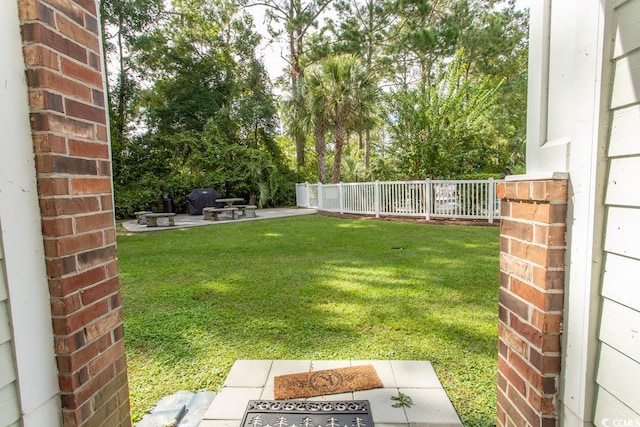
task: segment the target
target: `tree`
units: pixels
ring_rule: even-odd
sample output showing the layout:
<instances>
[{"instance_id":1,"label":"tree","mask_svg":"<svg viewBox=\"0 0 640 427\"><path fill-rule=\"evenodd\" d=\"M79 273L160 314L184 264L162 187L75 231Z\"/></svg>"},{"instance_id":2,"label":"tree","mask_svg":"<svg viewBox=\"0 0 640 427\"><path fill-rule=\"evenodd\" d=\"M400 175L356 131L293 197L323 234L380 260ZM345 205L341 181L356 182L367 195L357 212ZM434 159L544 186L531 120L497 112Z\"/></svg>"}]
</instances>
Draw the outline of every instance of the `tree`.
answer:
<instances>
[{"instance_id":1,"label":"tree","mask_svg":"<svg viewBox=\"0 0 640 427\"><path fill-rule=\"evenodd\" d=\"M496 103L497 87L492 86L488 79L466 79L466 67L463 61L463 52L459 51L453 61L438 72L433 85L390 95L389 113L392 141L398 172L409 179L440 178L453 178L459 175L472 173L479 167L491 167L495 159L494 135L490 123L490 115Z\"/></svg>"},{"instance_id":2,"label":"tree","mask_svg":"<svg viewBox=\"0 0 640 427\"><path fill-rule=\"evenodd\" d=\"M316 146L323 146L323 141L318 140L319 135L323 139L326 126L330 126L334 139L334 162L332 174L332 182L337 183L340 177L340 173L342 149L349 131L358 131L364 127L377 95L377 88L371 74L367 73L359 58L353 55L338 55L329 57L310 71L310 78L305 80L308 112L312 117L316 139Z\"/></svg>"},{"instance_id":3,"label":"tree","mask_svg":"<svg viewBox=\"0 0 640 427\"><path fill-rule=\"evenodd\" d=\"M317 20L333 0L245 0L247 6L263 6L267 8L267 15L269 22L271 35L275 37L285 33L287 37L290 86L292 109L303 109L302 105L296 104L301 98L297 95L304 75L304 67L302 63L302 57L306 49L305 42L310 30L317 25ZM299 128L295 127L290 129L296 142L296 150L297 166L299 170L305 164L304 153L305 135L299 132ZM282 28L276 29L273 24L279 24Z\"/></svg>"}]
</instances>

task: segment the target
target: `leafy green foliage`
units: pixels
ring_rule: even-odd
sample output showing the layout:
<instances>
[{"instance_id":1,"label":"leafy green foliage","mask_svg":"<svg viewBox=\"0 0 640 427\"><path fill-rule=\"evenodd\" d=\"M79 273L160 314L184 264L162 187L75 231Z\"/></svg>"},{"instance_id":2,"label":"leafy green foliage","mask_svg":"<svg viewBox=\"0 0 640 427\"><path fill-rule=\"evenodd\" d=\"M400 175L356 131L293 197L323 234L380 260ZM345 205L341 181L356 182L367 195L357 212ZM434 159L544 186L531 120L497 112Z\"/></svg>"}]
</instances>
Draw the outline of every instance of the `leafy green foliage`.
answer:
<instances>
[{"instance_id":1,"label":"leafy green foliage","mask_svg":"<svg viewBox=\"0 0 640 427\"><path fill-rule=\"evenodd\" d=\"M137 420L159 399L178 390L219 390L235 359L286 359L430 360L466 427L495 425L496 401L499 229L494 227L453 227L366 220L345 220L314 215L266 221L255 221L123 236L118 236L118 251L133 418Z\"/></svg>"},{"instance_id":2,"label":"leafy green foliage","mask_svg":"<svg viewBox=\"0 0 640 427\"><path fill-rule=\"evenodd\" d=\"M173 2L171 9L156 22L148 24L145 32L139 34L128 44L131 54L128 58L145 77L139 79L134 106L139 123L134 130L120 132L114 139L113 147L115 194L117 215L121 217L131 216L134 211L145 209L157 210L162 194L173 194L178 211L184 209L184 197L196 187L213 187L227 196L243 197L262 206L278 204L293 204L295 178L274 139L277 126L276 106L264 68L254 55L260 38L251 28L249 15L236 15L237 4L225 1L182 0ZM112 122L119 125L131 118L114 109Z\"/></svg>"},{"instance_id":3,"label":"leafy green foliage","mask_svg":"<svg viewBox=\"0 0 640 427\"><path fill-rule=\"evenodd\" d=\"M391 405L393 408L409 407L413 404L411 397L399 391L397 396L392 396L391 399L397 402Z\"/></svg>"}]
</instances>

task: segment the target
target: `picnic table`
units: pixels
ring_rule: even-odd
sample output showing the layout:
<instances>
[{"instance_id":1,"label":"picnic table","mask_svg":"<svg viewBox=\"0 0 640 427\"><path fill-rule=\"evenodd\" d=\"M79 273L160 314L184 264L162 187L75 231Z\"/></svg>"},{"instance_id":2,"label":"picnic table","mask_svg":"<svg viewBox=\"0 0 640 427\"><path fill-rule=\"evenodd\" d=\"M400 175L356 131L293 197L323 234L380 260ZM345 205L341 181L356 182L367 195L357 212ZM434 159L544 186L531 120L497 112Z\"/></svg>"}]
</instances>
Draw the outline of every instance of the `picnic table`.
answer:
<instances>
[{"instance_id":1,"label":"picnic table","mask_svg":"<svg viewBox=\"0 0 640 427\"><path fill-rule=\"evenodd\" d=\"M242 198L217 198L219 199L215 199L215 202L225 203L226 206L224 207L228 208L232 207L233 203L239 202L243 202L245 200Z\"/></svg>"}]
</instances>

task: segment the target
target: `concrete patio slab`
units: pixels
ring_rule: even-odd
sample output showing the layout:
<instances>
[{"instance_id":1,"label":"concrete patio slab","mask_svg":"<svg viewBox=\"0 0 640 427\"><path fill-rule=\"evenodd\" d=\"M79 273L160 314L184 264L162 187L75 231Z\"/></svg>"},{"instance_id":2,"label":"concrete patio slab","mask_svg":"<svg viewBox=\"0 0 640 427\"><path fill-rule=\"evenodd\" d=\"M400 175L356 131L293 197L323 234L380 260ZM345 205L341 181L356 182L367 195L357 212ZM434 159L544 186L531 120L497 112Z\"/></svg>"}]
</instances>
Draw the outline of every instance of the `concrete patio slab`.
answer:
<instances>
[{"instance_id":1,"label":"concrete patio slab","mask_svg":"<svg viewBox=\"0 0 640 427\"><path fill-rule=\"evenodd\" d=\"M273 380L275 376L316 370L331 369L368 364L372 364L383 383L383 388L355 392L321 396L301 400L326 401L337 400L369 400L375 427L425 427L429 426L452 427L461 427L462 423L440 382L430 362L422 361L350 361L275 360L271 361L259 360L237 360L233 367L222 390L215 398L205 415L200 427L240 427L240 423L249 400L273 400ZM410 407L393 407L394 402L390 397L397 396L400 391L410 397L413 403Z\"/></svg>"},{"instance_id":2,"label":"concrete patio slab","mask_svg":"<svg viewBox=\"0 0 640 427\"><path fill-rule=\"evenodd\" d=\"M143 232L151 232L212 225L216 225L249 221L253 221L313 214L317 212L317 209L297 208L293 207L291 208L280 208L260 209L256 210L256 217L245 217L241 216L236 219L222 219L218 221L204 220L204 215L193 215L179 214L174 217L175 226L168 226L163 223L156 227L148 227L144 224L140 224L135 220L122 221L122 225L126 231L134 233Z\"/></svg>"}]
</instances>

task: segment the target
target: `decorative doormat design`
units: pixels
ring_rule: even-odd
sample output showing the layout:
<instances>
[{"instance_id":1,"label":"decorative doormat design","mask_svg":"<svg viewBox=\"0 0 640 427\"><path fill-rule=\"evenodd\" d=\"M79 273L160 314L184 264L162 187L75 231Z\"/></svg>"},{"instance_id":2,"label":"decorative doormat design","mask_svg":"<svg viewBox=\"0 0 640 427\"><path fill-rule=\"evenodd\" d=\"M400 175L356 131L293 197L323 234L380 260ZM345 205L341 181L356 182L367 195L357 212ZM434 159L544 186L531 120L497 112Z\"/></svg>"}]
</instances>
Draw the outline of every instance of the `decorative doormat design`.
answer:
<instances>
[{"instance_id":1,"label":"decorative doormat design","mask_svg":"<svg viewBox=\"0 0 640 427\"><path fill-rule=\"evenodd\" d=\"M309 397L379 388L383 387L381 381L372 365L361 366L324 370L278 376L274 377L274 395L275 399L285 399Z\"/></svg>"},{"instance_id":2,"label":"decorative doormat design","mask_svg":"<svg viewBox=\"0 0 640 427\"><path fill-rule=\"evenodd\" d=\"M370 409L370 404L368 400L347 401L328 401L324 402L268 400L250 400L246 410L240 427L263 427L267 426L280 427L291 427L295 426L302 427L375 427Z\"/></svg>"}]
</instances>

